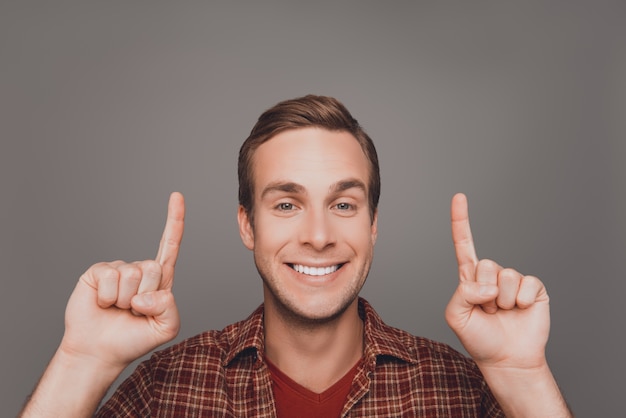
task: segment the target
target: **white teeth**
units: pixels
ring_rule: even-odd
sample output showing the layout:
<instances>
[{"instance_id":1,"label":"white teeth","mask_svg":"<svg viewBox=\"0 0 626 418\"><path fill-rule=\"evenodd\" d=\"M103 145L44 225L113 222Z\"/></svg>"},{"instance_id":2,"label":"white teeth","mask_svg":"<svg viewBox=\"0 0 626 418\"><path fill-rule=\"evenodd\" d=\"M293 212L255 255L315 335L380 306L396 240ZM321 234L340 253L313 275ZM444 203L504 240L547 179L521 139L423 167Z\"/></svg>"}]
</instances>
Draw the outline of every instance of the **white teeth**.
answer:
<instances>
[{"instance_id":1,"label":"white teeth","mask_svg":"<svg viewBox=\"0 0 626 418\"><path fill-rule=\"evenodd\" d=\"M339 265L330 266L326 267L313 267L295 264L293 264L292 267L295 271L308 275L315 276L320 276L330 274L338 270Z\"/></svg>"}]
</instances>

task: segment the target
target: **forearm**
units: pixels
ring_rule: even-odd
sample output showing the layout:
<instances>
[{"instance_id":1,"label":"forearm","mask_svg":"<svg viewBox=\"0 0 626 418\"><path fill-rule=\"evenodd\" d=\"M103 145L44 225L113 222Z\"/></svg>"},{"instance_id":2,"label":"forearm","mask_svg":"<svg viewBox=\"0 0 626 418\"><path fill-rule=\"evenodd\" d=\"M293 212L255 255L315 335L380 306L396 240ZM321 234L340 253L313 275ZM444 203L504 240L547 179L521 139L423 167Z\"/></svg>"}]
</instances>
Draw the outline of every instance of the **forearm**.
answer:
<instances>
[{"instance_id":1,"label":"forearm","mask_svg":"<svg viewBox=\"0 0 626 418\"><path fill-rule=\"evenodd\" d=\"M491 390L503 409L507 417L512 418L526 417L533 418L539 417L562 418L574 417L567 405L555 380L547 364L539 368L531 370L480 367L482 372Z\"/></svg>"},{"instance_id":2,"label":"forearm","mask_svg":"<svg viewBox=\"0 0 626 418\"><path fill-rule=\"evenodd\" d=\"M124 367L116 367L99 364L92 359L72 356L60 349L58 349L37 386L19 417L91 417L110 386L121 372Z\"/></svg>"}]
</instances>

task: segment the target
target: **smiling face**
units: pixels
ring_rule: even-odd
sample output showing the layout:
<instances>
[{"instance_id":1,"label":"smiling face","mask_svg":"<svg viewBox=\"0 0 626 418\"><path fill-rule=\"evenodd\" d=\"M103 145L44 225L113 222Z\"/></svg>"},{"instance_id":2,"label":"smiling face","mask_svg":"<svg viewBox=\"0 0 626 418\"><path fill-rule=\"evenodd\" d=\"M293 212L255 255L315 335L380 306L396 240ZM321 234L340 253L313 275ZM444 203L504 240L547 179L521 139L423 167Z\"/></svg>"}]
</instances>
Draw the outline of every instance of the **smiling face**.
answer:
<instances>
[{"instance_id":1,"label":"smiling face","mask_svg":"<svg viewBox=\"0 0 626 418\"><path fill-rule=\"evenodd\" d=\"M319 128L304 128L280 133L258 147L253 157L254 183L254 227L250 226L249 218L241 206L238 215L241 236L245 245L254 252L256 266L263 279L266 308L309 322L323 322L338 316L354 303L366 279L371 264L377 229L377 218L370 216L368 200L369 164L360 145L350 133L331 131Z\"/></svg>"}]
</instances>

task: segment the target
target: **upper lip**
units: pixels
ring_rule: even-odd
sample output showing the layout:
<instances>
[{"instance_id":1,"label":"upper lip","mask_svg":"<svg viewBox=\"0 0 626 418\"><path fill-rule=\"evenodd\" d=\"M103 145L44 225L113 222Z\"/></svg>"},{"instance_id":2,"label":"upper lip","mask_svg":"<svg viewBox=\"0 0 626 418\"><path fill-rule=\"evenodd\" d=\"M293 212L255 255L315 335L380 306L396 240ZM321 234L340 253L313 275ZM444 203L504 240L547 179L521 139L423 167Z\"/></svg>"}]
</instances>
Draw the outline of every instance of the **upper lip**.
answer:
<instances>
[{"instance_id":1,"label":"upper lip","mask_svg":"<svg viewBox=\"0 0 626 418\"><path fill-rule=\"evenodd\" d=\"M291 266L299 265L308 267L321 268L338 266L342 266L346 262L327 262L323 263L317 262L289 262L285 264L287 264Z\"/></svg>"}]
</instances>

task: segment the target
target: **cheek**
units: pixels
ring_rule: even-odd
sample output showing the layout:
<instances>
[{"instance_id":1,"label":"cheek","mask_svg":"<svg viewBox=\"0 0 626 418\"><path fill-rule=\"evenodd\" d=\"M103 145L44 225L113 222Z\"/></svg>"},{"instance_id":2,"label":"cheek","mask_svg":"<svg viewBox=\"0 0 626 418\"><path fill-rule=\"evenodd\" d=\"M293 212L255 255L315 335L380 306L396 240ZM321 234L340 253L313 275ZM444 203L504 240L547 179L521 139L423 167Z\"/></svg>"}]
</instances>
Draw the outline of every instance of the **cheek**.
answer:
<instances>
[{"instance_id":1,"label":"cheek","mask_svg":"<svg viewBox=\"0 0 626 418\"><path fill-rule=\"evenodd\" d=\"M274 248L278 248L285 244L293 236L293 227L288 224L285 220L271 217L260 217L259 222L255 224L255 248L259 249L268 250Z\"/></svg>"},{"instance_id":2,"label":"cheek","mask_svg":"<svg viewBox=\"0 0 626 418\"><path fill-rule=\"evenodd\" d=\"M373 232L371 223L368 218L367 220L356 220L348 222L339 222L337 226L338 230L343 238L347 242L352 246L367 250L373 246L375 238L375 234Z\"/></svg>"}]
</instances>

